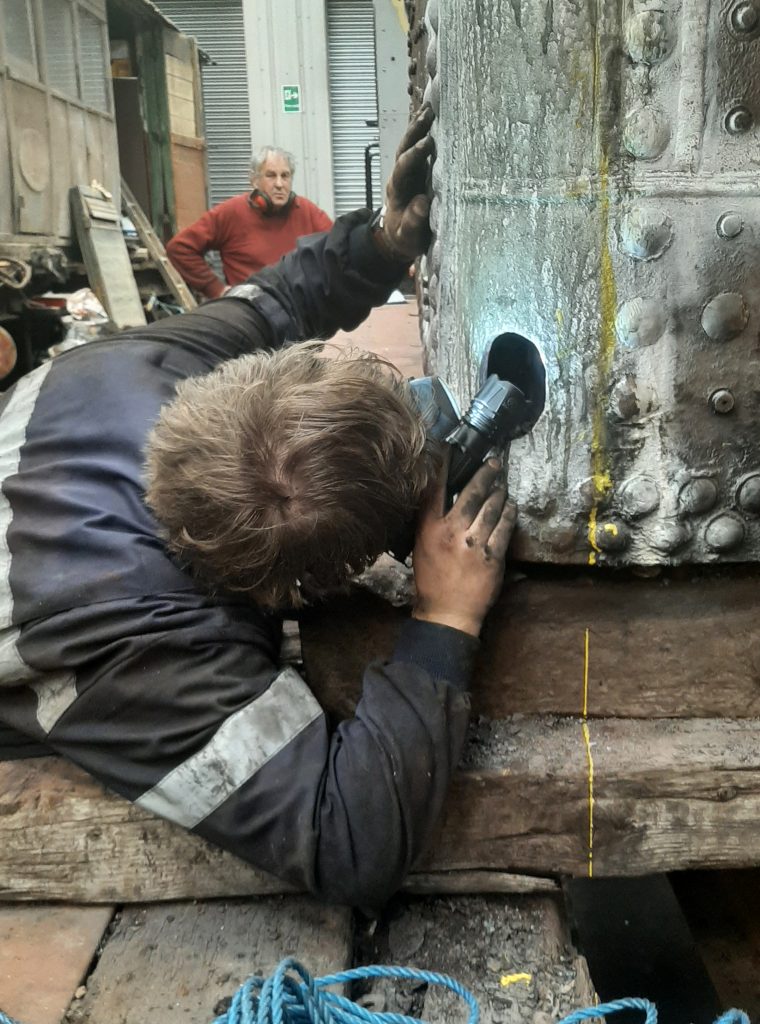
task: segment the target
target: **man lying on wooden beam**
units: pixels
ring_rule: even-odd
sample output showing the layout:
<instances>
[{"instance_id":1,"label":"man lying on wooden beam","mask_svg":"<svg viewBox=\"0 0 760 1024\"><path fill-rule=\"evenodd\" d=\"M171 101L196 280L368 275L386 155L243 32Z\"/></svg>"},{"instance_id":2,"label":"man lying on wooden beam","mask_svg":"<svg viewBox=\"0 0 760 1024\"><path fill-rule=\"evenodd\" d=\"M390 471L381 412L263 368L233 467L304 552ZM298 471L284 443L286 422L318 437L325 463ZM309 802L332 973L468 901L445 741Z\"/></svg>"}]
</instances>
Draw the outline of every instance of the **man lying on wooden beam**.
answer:
<instances>
[{"instance_id":1,"label":"man lying on wooden beam","mask_svg":"<svg viewBox=\"0 0 760 1024\"><path fill-rule=\"evenodd\" d=\"M313 345L284 345L356 327L394 289L429 240L426 168L432 148L429 111L422 111L405 134L390 181L384 220L362 211L341 218L329 233L306 238L293 254L198 310L68 352L32 372L0 398L0 703L0 757L58 752L140 806L190 829L251 863L335 902L378 907L396 890L432 834L466 734L471 671L483 617L497 596L516 514L494 462L484 464L447 514L440 448L429 440L407 383L377 358L327 358ZM331 731L309 687L292 668L278 667L282 610L323 597L370 564L415 514L419 519L414 557L417 603L390 660L367 666L356 716Z\"/></svg>"}]
</instances>

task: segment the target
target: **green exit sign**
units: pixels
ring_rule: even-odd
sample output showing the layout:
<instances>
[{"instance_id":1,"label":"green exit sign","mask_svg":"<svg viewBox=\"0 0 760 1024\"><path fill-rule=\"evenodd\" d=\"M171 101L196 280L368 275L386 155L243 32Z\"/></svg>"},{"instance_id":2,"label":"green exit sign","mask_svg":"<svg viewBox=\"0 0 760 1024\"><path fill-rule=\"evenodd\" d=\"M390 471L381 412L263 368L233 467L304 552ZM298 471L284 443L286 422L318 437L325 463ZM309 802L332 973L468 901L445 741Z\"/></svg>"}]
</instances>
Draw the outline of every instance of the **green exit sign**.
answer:
<instances>
[{"instance_id":1,"label":"green exit sign","mask_svg":"<svg viewBox=\"0 0 760 1024\"><path fill-rule=\"evenodd\" d=\"M301 113L301 94L300 85L282 85L283 113Z\"/></svg>"}]
</instances>

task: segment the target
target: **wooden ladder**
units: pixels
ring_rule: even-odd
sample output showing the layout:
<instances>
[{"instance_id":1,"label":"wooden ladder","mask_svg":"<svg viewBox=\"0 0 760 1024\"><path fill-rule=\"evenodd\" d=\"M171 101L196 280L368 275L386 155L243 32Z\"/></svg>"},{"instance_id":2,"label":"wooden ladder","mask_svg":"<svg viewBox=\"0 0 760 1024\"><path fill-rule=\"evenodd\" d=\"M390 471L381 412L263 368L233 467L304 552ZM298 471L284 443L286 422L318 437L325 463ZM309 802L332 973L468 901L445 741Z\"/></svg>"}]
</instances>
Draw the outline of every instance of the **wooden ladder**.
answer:
<instances>
[{"instance_id":1,"label":"wooden ladder","mask_svg":"<svg viewBox=\"0 0 760 1024\"><path fill-rule=\"evenodd\" d=\"M195 308L197 304L191 292L178 272L170 262L163 244L155 232L150 222L123 178L121 184L122 210L134 225L139 237L158 269L167 287L185 312Z\"/></svg>"}]
</instances>

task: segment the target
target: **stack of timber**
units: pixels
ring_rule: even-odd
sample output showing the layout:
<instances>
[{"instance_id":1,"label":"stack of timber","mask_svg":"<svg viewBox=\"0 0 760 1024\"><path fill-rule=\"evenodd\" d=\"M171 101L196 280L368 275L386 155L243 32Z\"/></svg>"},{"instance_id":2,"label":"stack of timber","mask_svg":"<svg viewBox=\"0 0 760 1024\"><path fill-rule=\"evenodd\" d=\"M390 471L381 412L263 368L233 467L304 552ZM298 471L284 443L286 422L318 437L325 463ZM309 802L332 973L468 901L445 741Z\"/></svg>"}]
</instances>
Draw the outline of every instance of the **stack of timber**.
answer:
<instances>
[{"instance_id":1,"label":"stack of timber","mask_svg":"<svg viewBox=\"0 0 760 1024\"><path fill-rule=\"evenodd\" d=\"M532 875L629 876L699 867L750 867L760 864L760 640L757 628L760 593L758 573L722 574L644 579L579 574L510 579L487 623L472 693L473 727L464 760L454 782L440 836L425 866L429 871L514 872ZM363 667L370 658L388 656L405 616L405 580L390 566L342 603L310 614L301 627L306 674L325 705L339 718L352 712Z\"/></svg>"},{"instance_id":2,"label":"stack of timber","mask_svg":"<svg viewBox=\"0 0 760 1024\"><path fill-rule=\"evenodd\" d=\"M509 581L487 625L473 691L471 736L450 793L437 841L406 885L417 893L553 892L557 876L629 876L701 867L741 868L760 865L760 637L756 628L760 590L756 575L739 578L707 577L693 580L521 579ZM62 900L125 903L167 899L232 897L286 892L284 884L108 792L80 770L55 758L0 764L0 900ZM350 716L358 698L363 668L369 660L387 656L407 615L404 573L391 568L373 573L372 585L305 617L300 624L305 675L321 702L335 718Z\"/></svg>"}]
</instances>

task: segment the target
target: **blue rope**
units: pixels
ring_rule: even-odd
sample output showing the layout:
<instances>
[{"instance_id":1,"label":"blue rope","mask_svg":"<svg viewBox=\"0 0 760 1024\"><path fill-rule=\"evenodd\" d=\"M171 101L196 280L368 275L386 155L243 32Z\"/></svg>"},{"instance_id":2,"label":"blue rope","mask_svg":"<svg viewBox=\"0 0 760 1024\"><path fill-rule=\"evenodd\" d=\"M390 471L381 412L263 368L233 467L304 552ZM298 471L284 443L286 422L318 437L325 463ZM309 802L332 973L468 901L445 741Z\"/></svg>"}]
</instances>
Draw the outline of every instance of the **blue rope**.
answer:
<instances>
[{"instance_id":1,"label":"blue rope","mask_svg":"<svg viewBox=\"0 0 760 1024\"><path fill-rule=\"evenodd\" d=\"M479 1024L479 1006L474 996L455 980L443 974L403 967L367 966L313 979L299 961L289 958L282 961L269 978L251 977L235 993L228 1011L216 1019L212 1024L419 1024L416 1018L389 1012L378 1013L372 1012L348 999L326 989L331 986L375 978L386 978L419 982L446 988L461 998L469 1008L468 1024Z\"/></svg>"},{"instance_id":2,"label":"blue rope","mask_svg":"<svg viewBox=\"0 0 760 1024\"><path fill-rule=\"evenodd\" d=\"M657 1010L655 1005L646 999L631 997L597 1005L579 1010L565 1017L559 1024L580 1024L584 1021L602 1017L626 1010L642 1010L645 1014L645 1024L657 1024Z\"/></svg>"},{"instance_id":3,"label":"blue rope","mask_svg":"<svg viewBox=\"0 0 760 1024\"><path fill-rule=\"evenodd\" d=\"M420 982L448 989L464 1001L469 1009L468 1024L479 1024L479 1005L471 992L447 975L410 968L387 966L366 966L314 979L297 960L290 958L281 961L274 973L267 978L251 977L235 992L228 1011L214 1020L212 1024L421 1024L416 1018L389 1012L375 1013L333 992L325 991L328 987L356 981L378 978ZM625 1010L641 1010L645 1015L645 1024L657 1024L657 1007L648 1000L640 998L626 998L579 1010L563 1018L558 1024L582 1024L586 1021L606 1017ZM747 1014L732 1008L720 1016L713 1024L750 1024ZM0 1011L0 1024L19 1024L19 1022Z\"/></svg>"},{"instance_id":4,"label":"blue rope","mask_svg":"<svg viewBox=\"0 0 760 1024\"><path fill-rule=\"evenodd\" d=\"M376 965L357 968L314 979L297 960L289 958L282 961L269 978L252 977L235 993L228 1011L216 1019L212 1024L421 1024L416 1018L389 1012L375 1013L333 992L324 991L329 987L357 981L380 978L420 982L448 989L462 999L470 1010L467 1024L479 1024L479 1006L474 996L454 979L442 974L409 968ZM645 1024L657 1024L657 1007L647 999L627 998L576 1011L563 1019L559 1024L578 1024L626 1010L641 1010L645 1015ZM750 1024L748 1016L741 1010L729 1010L716 1020L714 1024Z\"/></svg>"},{"instance_id":5,"label":"blue rope","mask_svg":"<svg viewBox=\"0 0 760 1024\"><path fill-rule=\"evenodd\" d=\"M624 1010L642 1010L645 1014L645 1024L657 1024L658 1017L656 1006L647 999L631 997L589 1007L572 1013L561 1020L558 1024L580 1024L585 1021L609 1016ZM745 1012L737 1009L730 1009L717 1018L714 1024L750 1024L749 1018Z\"/></svg>"}]
</instances>

